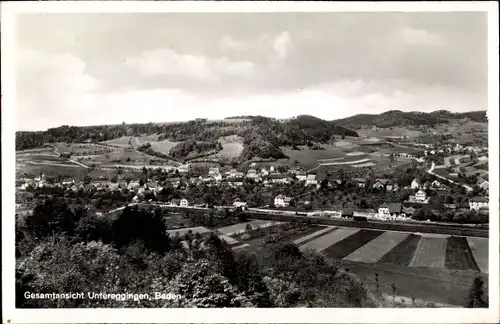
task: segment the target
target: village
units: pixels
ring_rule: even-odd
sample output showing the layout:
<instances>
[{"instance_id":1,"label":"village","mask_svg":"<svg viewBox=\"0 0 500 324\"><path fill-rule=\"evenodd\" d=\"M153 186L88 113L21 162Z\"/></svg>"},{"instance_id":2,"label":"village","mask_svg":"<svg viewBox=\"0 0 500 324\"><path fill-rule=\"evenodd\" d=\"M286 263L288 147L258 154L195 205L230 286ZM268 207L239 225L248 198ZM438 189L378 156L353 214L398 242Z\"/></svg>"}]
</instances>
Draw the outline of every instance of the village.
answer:
<instances>
[{"instance_id":1,"label":"village","mask_svg":"<svg viewBox=\"0 0 500 324\"><path fill-rule=\"evenodd\" d=\"M407 175L404 179L395 174L386 178L360 177L351 178L341 171L332 173L319 170L307 173L303 168L283 165L259 167L258 163L252 163L246 167L230 168L210 167L202 169L193 167L188 163L168 169L143 166L142 175L137 179L138 172L125 173L132 176L126 177L123 173L108 179L102 176L97 179L78 180L74 178L52 177L43 174L33 177L19 175L15 188L21 194L29 192L43 192L58 195L63 197L80 196L84 193L98 197L104 193L124 195L123 203L160 202L165 206L223 207L236 209L254 208L293 211L311 216L336 217L351 218L356 215L383 220L407 220L432 221L424 218L429 205L434 212L464 212L473 211L483 215L488 214L488 196L489 188L486 171L473 169L476 183L461 183L453 178L453 171L443 177L439 171L447 170L462 172L465 176L469 171L463 169L463 164L480 165L488 161L484 149L476 147L463 147L458 144L452 147L426 146L430 150L418 157L408 153L398 153L395 159L414 159L419 165L411 171L417 176L410 180ZM219 201L206 202L203 197L193 197L188 190L194 187L222 190L244 188L254 190L262 190L274 195L271 200L261 205L258 201L247 200L243 193L230 202L224 205ZM348 206L344 202L329 207L311 202L311 195L319 191L352 193L357 195L358 204ZM18 201L16 207L17 213L29 213L31 209L29 205ZM367 206L365 200L369 200L371 196L378 196L377 203ZM435 165L435 156L443 156L444 164ZM163 195L166 189L176 193L174 198ZM478 223L487 222L487 217L476 217ZM453 195L463 195L463 199L454 200ZM429 170L423 170L430 164ZM294 196L287 194L293 192Z\"/></svg>"}]
</instances>

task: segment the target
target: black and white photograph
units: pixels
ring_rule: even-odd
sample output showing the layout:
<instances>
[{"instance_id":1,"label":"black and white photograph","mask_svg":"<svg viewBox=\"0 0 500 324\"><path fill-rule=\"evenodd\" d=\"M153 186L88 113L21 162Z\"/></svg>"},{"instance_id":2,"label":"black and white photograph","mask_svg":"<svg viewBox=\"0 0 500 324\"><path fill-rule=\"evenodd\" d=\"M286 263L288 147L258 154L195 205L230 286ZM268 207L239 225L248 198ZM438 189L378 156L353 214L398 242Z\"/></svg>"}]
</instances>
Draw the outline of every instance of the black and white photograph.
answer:
<instances>
[{"instance_id":1,"label":"black and white photograph","mask_svg":"<svg viewBox=\"0 0 500 324\"><path fill-rule=\"evenodd\" d=\"M80 309L125 309L120 317L127 321L126 310L172 309L248 309L235 321L253 322L252 312L267 309L269 321L290 321L319 321L310 314L322 310L323 322L417 321L426 314L441 314L435 321L458 321L462 310L467 322L498 321L498 19L497 2L462 3L465 9L443 2L433 10L412 10L414 3L400 3L396 10L379 4L357 3L356 10L337 10L334 3L327 4L330 10L314 10L315 4L271 10L272 4L224 4L182 5L132 10L125 4L89 1L84 7L34 3L29 6L2 3L2 79L2 209L4 266L4 311L12 323L22 323L23 311L66 310L74 322L103 321L96 317L71 316ZM368 315L374 308L386 309L387 318ZM415 317L389 319L404 309Z\"/></svg>"}]
</instances>

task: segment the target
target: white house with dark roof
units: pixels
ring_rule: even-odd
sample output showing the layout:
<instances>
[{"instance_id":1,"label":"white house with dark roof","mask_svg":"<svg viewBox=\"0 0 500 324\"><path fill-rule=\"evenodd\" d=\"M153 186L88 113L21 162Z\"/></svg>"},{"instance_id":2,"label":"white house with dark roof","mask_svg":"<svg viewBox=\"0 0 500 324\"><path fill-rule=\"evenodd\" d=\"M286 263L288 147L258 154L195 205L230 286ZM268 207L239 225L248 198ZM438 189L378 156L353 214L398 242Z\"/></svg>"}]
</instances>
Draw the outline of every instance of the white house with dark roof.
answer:
<instances>
[{"instance_id":1,"label":"white house with dark roof","mask_svg":"<svg viewBox=\"0 0 500 324\"><path fill-rule=\"evenodd\" d=\"M181 207L188 207L189 205L189 201L187 199L183 198L181 200L180 198L179 205Z\"/></svg>"},{"instance_id":2,"label":"white house with dark roof","mask_svg":"<svg viewBox=\"0 0 500 324\"><path fill-rule=\"evenodd\" d=\"M420 183L418 179L414 179L411 184L411 189L419 189L420 187Z\"/></svg>"}]
</instances>

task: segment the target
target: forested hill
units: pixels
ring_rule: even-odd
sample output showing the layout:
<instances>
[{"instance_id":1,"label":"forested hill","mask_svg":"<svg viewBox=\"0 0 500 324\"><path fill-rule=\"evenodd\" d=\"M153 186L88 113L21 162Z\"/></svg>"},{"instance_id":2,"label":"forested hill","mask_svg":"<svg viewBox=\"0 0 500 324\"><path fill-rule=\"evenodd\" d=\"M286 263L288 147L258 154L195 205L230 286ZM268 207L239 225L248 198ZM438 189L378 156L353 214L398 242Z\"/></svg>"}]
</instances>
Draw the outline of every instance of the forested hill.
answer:
<instances>
[{"instance_id":1,"label":"forested hill","mask_svg":"<svg viewBox=\"0 0 500 324\"><path fill-rule=\"evenodd\" d=\"M379 114L359 114L347 118L335 120L334 123L346 127L356 129L375 126L381 128L412 126L420 126L418 125L433 126L439 124L450 123L466 119L476 122L487 122L486 111L479 111L460 113L453 113L445 110L441 110L428 113L418 112L404 112L397 110L393 110Z\"/></svg>"},{"instance_id":2,"label":"forested hill","mask_svg":"<svg viewBox=\"0 0 500 324\"><path fill-rule=\"evenodd\" d=\"M225 121L215 121L196 120L192 121L166 124L154 123L143 124L91 126L84 127L64 126L49 129L42 132L16 132L16 150L28 149L52 142L82 142L86 141L97 142L108 140L124 136L135 136L139 134L160 134L159 139L167 139L178 142L189 140L208 142L213 142L224 136L237 135L243 138L245 150L242 158L256 156L264 158L277 158L284 157L280 147L285 146L304 145L314 143L326 143L334 141L334 136L359 136L356 132L348 128L339 125L335 122L327 121L308 115L303 115L286 121L258 116L232 123Z\"/></svg>"}]
</instances>

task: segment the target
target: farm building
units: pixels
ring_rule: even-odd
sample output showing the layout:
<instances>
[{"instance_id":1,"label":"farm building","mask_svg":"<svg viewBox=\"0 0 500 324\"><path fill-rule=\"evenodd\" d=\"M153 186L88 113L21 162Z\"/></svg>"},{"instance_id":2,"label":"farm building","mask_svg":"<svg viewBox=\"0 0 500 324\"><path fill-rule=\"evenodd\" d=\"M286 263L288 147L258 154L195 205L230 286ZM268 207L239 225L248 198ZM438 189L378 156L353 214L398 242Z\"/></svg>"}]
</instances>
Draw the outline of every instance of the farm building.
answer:
<instances>
[{"instance_id":1,"label":"farm building","mask_svg":"<svg viewBox=\"0 0 500 324\"><path fill-rule=\"evenodd\" d=\"M318 181L316 179L316 175L314 174L309 174L306 179L305 186L314 185L314 186L318 184Z\"/></svg>"},{"instance_id":2,"label":"farm building","mask_svg":"<svg viewBox=\"0 0 500 324\"><path fill-rule=\"evenodd\" d=\"M285 195L280 194L274 198L274 205L277 207L288 207L290 204L290 200L291 202L292 198L284 196Z\"/></svg>"},{"instance_id":3,"label":"farm building","mask_svg":"<svg viewBox=\"0 0 500 324\"><path fill-rule=\"evenodd\" d=\"M402 211L402 204L400 203L384 203L379 207L378 212L378 216L382 218L394 217L397 216L401 215Z\"/></svg>"},{"instance_id":4,"label":"farm building","mask_svg":"<svg viewBox=\"0 0 500 324\"><path fill-rule=\"evenodd\" d=\"M488 208L488 199L485 197L479 196L478 196L471 198L469 201L469 208L472 210L478 210L482 208Z\"/></svg>"},{"instance_id":5,"label":"farm building","mask_svg":"<svg viewBox=\"0 0 500 324\"><path fill-rule=\"evenodd\" d=\"M307 177L307 174L303 171L298 171L295 173L295 177L300 181L306 181Z\"/></svg>"}]
</instances>

